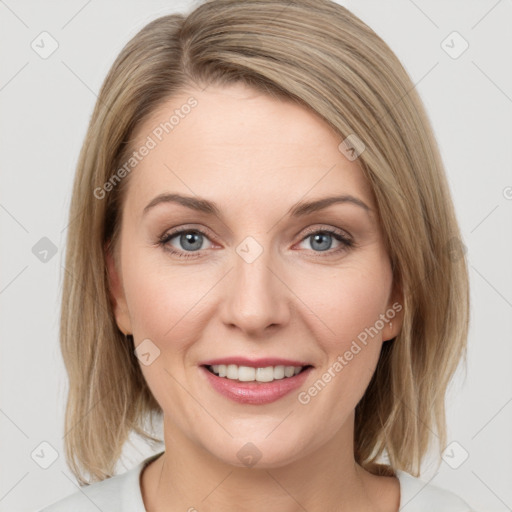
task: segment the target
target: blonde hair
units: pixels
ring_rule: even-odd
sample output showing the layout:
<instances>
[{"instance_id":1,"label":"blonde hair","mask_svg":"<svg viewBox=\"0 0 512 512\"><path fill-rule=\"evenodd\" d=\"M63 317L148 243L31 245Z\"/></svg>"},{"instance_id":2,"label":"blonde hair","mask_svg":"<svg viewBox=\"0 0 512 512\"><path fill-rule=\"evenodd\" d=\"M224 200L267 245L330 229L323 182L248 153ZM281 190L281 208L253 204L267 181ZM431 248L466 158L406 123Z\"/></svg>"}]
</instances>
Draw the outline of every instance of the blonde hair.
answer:
<instances>
[{"instance_id":1,"label":"blonde hair","mask_svg":"<svg viewBox=\"0 0 512 512\"><path fill-rule=\"evenodd\" d=\"M445 395L449 381L465 353L469 319L468 267L441 157L425 109L406 71L387 44L367 25L343 7L328 0L210 0L189 13L164 16L149 23L127 43L110 70L101 89L78 161L70 210L61 315L61 348L70 383L65 418L65 451L69 466L82 485L110 477L131 431L154 443L160 441L147 432L145 421L163 413L145 382L132 346L117 327L110 298L105 252L111 249L117 258L121 206L131 175L126 176L99 199L97 193L130 156L137 127L164 101L191 87L228 84L241 81L265 93L305 105L319 115L344 138L354 133L366 147L356 160L373 188L385 242L393 269L394 282L403 292L403 325L398 337L384 344L375 374L356 410L354 445L356 462L375 474L391 474L398 469L417 475L434 433L443 448L446 442ZM390 465L379 463L387 455ZM92 476L88 483L84 471Z\"/></svg>"}]
</instances>

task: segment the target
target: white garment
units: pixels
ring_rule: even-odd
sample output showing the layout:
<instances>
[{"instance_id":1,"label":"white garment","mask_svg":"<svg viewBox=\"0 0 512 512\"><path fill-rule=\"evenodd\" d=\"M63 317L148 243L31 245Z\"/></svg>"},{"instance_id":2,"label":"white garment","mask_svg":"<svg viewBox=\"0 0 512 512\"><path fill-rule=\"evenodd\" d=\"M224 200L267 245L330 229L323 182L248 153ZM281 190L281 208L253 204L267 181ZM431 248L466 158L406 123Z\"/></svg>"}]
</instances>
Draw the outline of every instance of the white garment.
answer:
<instances>
[{"instance_id":1,"label":"white garment","mask_svg":"<svg viewBox=\"0 0 512 512\"><path fill-rule=\"evenodd\" d=\"M146 512L143 501L140 486L140 475L145 466L162 454L160 453L147 458L127 472L84 487L72 494L39 511L40 512L99 512ZM400 512L472 512L469 506L461 499L452 493L426 483L404 472L398 470L396 473L400 483Z\"/></svg>"}]
</instances>

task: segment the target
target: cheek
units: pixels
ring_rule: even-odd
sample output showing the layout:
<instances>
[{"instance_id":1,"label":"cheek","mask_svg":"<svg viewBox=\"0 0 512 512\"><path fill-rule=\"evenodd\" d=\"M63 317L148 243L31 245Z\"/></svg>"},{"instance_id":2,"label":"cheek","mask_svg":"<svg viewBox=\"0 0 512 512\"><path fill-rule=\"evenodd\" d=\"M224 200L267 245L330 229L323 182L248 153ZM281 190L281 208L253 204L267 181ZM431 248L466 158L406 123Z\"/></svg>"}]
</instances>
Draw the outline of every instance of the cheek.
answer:
<instances>
[{"instance_id":1,"label":"cheek","mask_svg":"<svg viewBox=\"0 0 512 512\"><path fill-rule=\"evenodd\" d=\"M324 360L318 376L320 381L314 384L315 389L306 390L300 401L304 404L315 401L318 406L324 405L342 418L353 408L362 397L371 379L378 361L382 345L382 331L388 323L384 322L392 279L390 267L386 265L386 260L376 261L371 266L347 268L338 271L336 277L330 279L327 286L320 288L321 280L316 280L317 285L309 288L308 305L316 314L310 322L310 328L324 354ZM325 393L321 391L325 388L330 389Z\"/></svg>"},{"instance_id":2,"label":"cheek","mask_svg":"<svg viewBox=\"0 0 512 512\"><path fill-rule=\"evenodd\" d=\"M356 282L345 281L345 288L340 294L338 302L338 313L334 320L334 329L339 335L339 340L345 347L351 340L357 340L363 343L374 338L380 340L381 336L382 324L379 320L381 314L385 313L388 294L387 287L375 280L368 280L358 279Z\"/></svg>"},{"instance_id":3,"label":"cheek","mask_svg":"<svg viewBox=\"0 0 512 512\"><path fill-rule=\"evenodd\" d=\"M354 339L364 340L365 334L370 338L375 336L375 325L379 332L383 327L380 315L385 314L391 286L391 271L386 266L376 262L375 264L356 268L345 268L339 271L335 275L323 280L316 279L312 281L317 283L314 287L310 287L307 294L308 300L308 305L315 313L316 323L322 327L323 332L327 332L329 336L323 336L326 347L332 350L337 349L342 349Z\"/></svg>"},{"instance_id":4,"label":"cheek","mask_svg":"<svg viewBox=\"0 0 512 512\"><path fill-rule=\"evenodd\" d=\"M136 347L148 338L159 350L148 344L151 357L156 357L149 365L141 364L140 367L146 381L158 403L163 404L171 403L179 410L184 411L190 407L186 394L182 394L175 381L184 382L186 377L188 349L199 339L204 328L202 321L198 320L202 306L201 298L208 293L205 279L196 279L185 270L159 267L146 260L133 258L126 266L125 289Z\"/></svg>"},{"instance_id":5,"label":"cheek","mask_svg":"<svg viewBox=\"0 0 512 512\"><path fill-rule=\"evenodd\" d=\"M126 264L124 285L134 334L136 339L149 338L159 345L166 339L173 339L177 349L194 339L194 318L201 309L201 299L209 290L205 279L198 279L182 268L162 267L161 261L158 265L152 264L150 258L142 258L132 257Z\"/></svg>"}]
</instances>

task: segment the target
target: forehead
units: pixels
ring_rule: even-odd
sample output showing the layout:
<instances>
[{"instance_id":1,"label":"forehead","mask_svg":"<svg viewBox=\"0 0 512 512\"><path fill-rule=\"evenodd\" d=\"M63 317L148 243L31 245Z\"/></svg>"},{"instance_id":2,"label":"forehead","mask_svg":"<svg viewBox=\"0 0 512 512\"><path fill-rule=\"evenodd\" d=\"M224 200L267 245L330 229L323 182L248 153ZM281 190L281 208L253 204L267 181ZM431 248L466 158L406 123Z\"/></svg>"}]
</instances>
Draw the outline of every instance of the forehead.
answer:
<instances>
[{"instance_id":1,"label":"forehead","mask_svg":"<svg viewBox=\"0 0 512 512\"><path fill-rule=\"evenodd\" d=\"M343 138L312 110L293 102L274 98L241 84L219 87L208 86L204 91L192 89L176 95L162 103L136 130L134 149L151 146L132 173L127 200L133 203L147 202L155 195L163 192L176 191L206 197L214 193L216 201L233 203L236 197L243 201L259 202L266 208L287 196L294 202L305 196L339 193L356 194L372 207L373 195L370 186L356 161L349 161L338 147Z\"/></svg>"}]
</instances>

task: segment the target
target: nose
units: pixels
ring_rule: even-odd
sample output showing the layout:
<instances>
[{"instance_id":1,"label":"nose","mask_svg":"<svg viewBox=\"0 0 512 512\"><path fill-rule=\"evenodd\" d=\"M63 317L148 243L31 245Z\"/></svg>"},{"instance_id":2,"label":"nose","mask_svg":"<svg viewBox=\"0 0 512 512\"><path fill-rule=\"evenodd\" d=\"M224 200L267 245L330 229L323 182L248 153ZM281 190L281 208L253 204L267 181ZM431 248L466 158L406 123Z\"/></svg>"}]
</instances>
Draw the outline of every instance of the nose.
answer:
<instances>
[{"instance_id":1,"label":"nose","mask_svg":"<svg viewBox=\"0 0 512 512\"><path fill-rule=\"evenodd\" d=\"M241 252L242 256L235 252L234 257L234 267L227 277L224 284L221 311L221 318L224 324L231 329L238 329L246 335L255 337L267 335L269 330L274 330L287 324L290 318L290 303L293 295L286 285L282 269L276 262L268 250L264 250L253 262Z\"/></svg>"}]
</instances>

